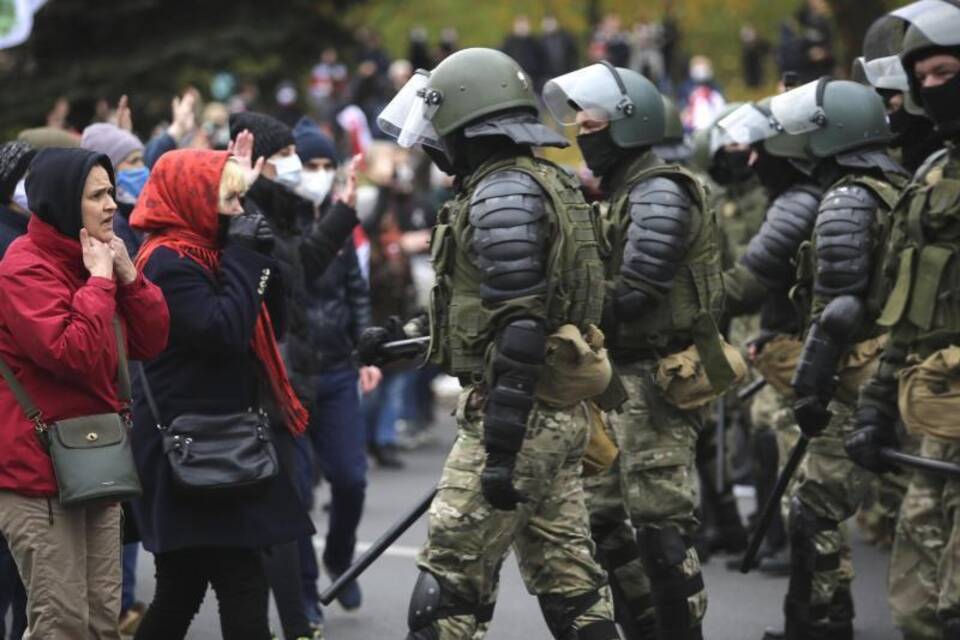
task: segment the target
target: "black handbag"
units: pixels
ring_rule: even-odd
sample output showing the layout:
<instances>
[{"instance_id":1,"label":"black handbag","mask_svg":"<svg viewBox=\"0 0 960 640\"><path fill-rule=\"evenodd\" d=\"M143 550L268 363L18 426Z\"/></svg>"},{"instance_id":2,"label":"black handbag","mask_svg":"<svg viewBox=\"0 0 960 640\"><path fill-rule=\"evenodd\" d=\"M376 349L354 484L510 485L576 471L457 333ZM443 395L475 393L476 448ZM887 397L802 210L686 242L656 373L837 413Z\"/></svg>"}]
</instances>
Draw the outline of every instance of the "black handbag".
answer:
<instances>
[{"instance_id":1,"label":"black handbag","mask_svg":"<svg viewBox=\"0 0 960 640\"><path fill-rule=\"evenodd\" d=\"M130 444L128 409L131 397L131 388L124 340L119 321L115 316L113 321L118 353L118 397L124 407L124 415L108 413L71 418L48 423L6 363L0 360L0 372L27 416L33 423L37 436L51 458L58 487L60 502L64 507L102 502L117 502L140 497L141 487Z\"/></svg>"},{"instance_id":2,"label":"black handbag","mask_svg":"<svg viewBox=\"0 0 960 640\"><path fill-rule=\"evenodd\" d=\"M174 481L183 492L196 495L241 493L255 489L275 478L279 472L279 464L267 416L262 410L213 415L189 413L180 415L168 425L163 424L143 366L140 364L141 381L146 399L157 428L161 433L164 453L166 454Z\"/></svg>"}]
</instances>

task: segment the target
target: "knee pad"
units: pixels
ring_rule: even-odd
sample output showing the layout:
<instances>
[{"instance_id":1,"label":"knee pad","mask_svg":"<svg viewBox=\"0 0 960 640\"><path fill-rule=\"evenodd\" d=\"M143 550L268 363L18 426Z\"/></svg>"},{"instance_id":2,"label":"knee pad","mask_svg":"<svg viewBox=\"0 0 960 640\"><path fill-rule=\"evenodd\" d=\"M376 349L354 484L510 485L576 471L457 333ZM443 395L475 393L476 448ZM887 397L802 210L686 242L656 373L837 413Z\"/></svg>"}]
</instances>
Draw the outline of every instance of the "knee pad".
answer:
<instances>
[{"instance_id":1,"label":"knee pad","mask_svg":"<svg viewBox=\"0 0 960 640\"><path fill-rule=\"evenodd\" d=\"M492 617L493 605L483 606L469 602L446 589L433 574L422 570L413 591L408 612L408 627L410 631L409 640L434 640L440 636L433 622L443 618L464 615L474 616L478 623L488 622Z\"/></svg>"},{"instance_id":2,"label":"knee pad","mask_svg":"<svg viewBox=\"0 0 960 640\"><path fill-rule=\"evenodd\" d=\"M694 638L700 633L698 624L691 620L687 599L705 590L701 572L691 576L685 576L682 566L692 545L691 541L674 526L667 526L662 528L646 527L638 531L637 537L647 572L650 579L653 599L661 632L664 637L683 639Z\"/></svg>"},{"instance_id":3,"label":"knee pad","mask_svg":"<svg viewBox=\"0 0 960 640\"><path fill-rule=\"evenodd\" d=\"M578 630L574 630L574 621L602 598L598 589L574 596L567 596L552 594L539 595L538 600L545 620L555 640L616 640L619 636L613 621L599 621L588 625Z\"/></svg>"},{"instance_id":4,"label":"knee pad","mask_svg":"<svg viewBox=\"0 0 960 640\"><path fill-rule=\"evenodd\" d=\"M791 553L793 557L793 563L797 569L811 573L821 571L837 570L840 565L840 559L839 552L819 555L811 539L818 533L829 531L838 531L839 523L833 519L821 517L799 499L794 497L791 503L789 527L791 542Z\"/></svg>"}]
</instances>

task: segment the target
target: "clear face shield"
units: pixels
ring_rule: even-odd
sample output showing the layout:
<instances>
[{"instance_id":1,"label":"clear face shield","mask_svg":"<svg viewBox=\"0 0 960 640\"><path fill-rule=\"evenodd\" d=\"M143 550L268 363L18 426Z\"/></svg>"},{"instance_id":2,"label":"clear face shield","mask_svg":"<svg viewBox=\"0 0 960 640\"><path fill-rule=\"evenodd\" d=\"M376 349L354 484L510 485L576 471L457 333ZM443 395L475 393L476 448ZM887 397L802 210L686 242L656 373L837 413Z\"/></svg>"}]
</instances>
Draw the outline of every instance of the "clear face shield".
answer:
<instances>
[{"instance_id":1,"label":"clear face shield","mask_svg":"<svg viewBox=\"0 0 960 640\"><path fill-rule=\"evenodd\" d=\"M777 122L770 114L765 112L755 104L744 104L720 120L714 128L710 139L711 153L715 153L720 148L728 144L751 145L770 138L782 132Z\"/></svg>"},{"instance_id":2,"label":"clear face shield","mask_svg":"<svg viewBox=\"0 0 960 640\"><path fill-rule=\"evenodd\" d=\"M943 0L920 0L890 13L889 15L903 19L921 31L927 39L936 45L948 47L960 45L960 7Z\"/></svg>"},{"instance_id":3,"label":"clear face shield","mask_svg":"<svg viewBox=\"0 0 960 640\"><path fill-rule=\"evenodd\" d=\"M917 115L925 115L923 109L914 102L910 94L908 76L898 55L893 55L866 61L863 57L857 58L868 84L879 90L889 90L901 92L904 98L904 108L910 113Z\"/></svg>"},{"instance_id":4,"label":"clear face shield","mask_svg":"<svg viewBox=\"0 0 960 640\"><path fill-rule=\"evenodd\" d=\"M558 122L567 126L576 124L578 112L582 111L593 119L612 121L633 115L635 106L628 96L625 87L615 69L607 63L598 63L563 75L546 82L543 91L543 101L549 111Z\"/></svg>"},{"instance_id":5,"label":"clear face shield","mask_svg":"<svg viewBox=\"0 0 960 640\"><path fill-rule=\"evenodd\" d=\"M770 103L771 113L777 124L788 134L796 135L810 132L826 126L827 120L822 105L828 79L822 78L773 97Z\"/></svg>"},{"instance_id":6,"label":"clear face shield","mask_svg":"<svg viewBox=\"0 0 960 640\"><path fill-rule=\"evenodd\" d=\"M440 138L433 126L431 120L439 107L442 97L439 92L429 89L429 73L419 68L411 78L383 110L377 118L378 125L383 132L396 139L400 147L409 148L419 144L442 149Z\"/></svg>"}]
</instances>

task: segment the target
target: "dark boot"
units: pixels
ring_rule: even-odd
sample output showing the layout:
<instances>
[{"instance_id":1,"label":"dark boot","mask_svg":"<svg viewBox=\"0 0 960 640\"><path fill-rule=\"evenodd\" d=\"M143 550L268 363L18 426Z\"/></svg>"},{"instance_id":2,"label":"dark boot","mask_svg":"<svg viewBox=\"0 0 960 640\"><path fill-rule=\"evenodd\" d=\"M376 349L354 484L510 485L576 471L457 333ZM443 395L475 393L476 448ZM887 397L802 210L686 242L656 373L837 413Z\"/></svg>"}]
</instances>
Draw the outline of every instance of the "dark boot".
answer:
<instances>
[{"instance_id":1,"label":"dark boot","mask_svg":"<svg viewBox=\"0 0 960 640\"><path fill-rule=\"evenodd\" d=\"M645 527L637 531L637 539L650 583L661 638L673 640L702 640L701 625L691 620L688 603L688 598L701 592L705 587L700 573L690 576L685 575L683 565L689 552L693 550L693 543L674 526L668 525L661 528Z\"/></svg>"}]
</instances>

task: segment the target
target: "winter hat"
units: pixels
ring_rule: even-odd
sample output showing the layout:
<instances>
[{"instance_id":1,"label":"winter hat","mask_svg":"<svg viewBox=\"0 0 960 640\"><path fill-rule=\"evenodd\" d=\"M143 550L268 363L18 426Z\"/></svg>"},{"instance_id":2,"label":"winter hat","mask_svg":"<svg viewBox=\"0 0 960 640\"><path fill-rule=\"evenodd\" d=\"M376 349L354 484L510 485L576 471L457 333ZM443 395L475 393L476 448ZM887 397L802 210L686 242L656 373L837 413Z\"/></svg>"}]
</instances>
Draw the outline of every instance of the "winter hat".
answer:
<instances>
[{"instance_id":1,"label":"winter hat","mask_svg":"<svg viewBox=\"0 0 960 640\"><path fill-rule=\"evenodd\" d=\"M325 134L313 120L304 115L297 123L293 130L297 153L302 163L306 164L311 160L318 158L329 159L336 165L339 161L337 151L331 138Z\"/></svg>"},{"instance_id":2,"label":"winter hat","mask_svg":"<svg viewBox=\"0 0 960 640\"><path fill-rule=\"evenodd\" d=\"M287 146L294 144L294 137L290 128L277 119L262 113L250 112L232 113L229 120L231 141L235 139L245 129L250 131L254 136L253 160L256 161L259 157L269 158Z\"/></svg>"},{"instance_id":3,"label":"winter hat","mask_svg":"<svg viewBox=\"0 0 960 640\"><path fill-rule=\"evenodd\" d=\"M82 148L102 153L108 156L115 168L135 151L143 151L144 147L143 143L132 133L115 125L107 123L96 123L90 125L83 130L81 141Z\"/></svg>"},{"instance_id":4,"label":"winter hat","mask_svg":"<svg viewBox=\"0 0 960 640\"><path fill-rule=\"evenodd\" d=\"M28 167L36 152L29 144L19 141L0 144L0 204L5 204L10 202L17 184L26 173Z\"/></svg>"},{"instance_id":5,"label":"winter hat","mask_svg":"<svg viewBox=\"0 0 960 640\"><path fill-rule=\"evenodd\" d=\"M111 182L115 184L115 178L110 160L106 155L83 149L50 148L38 151L30 165L25 184L30 211L37 217L53 227L62 234L77 240L82 224L82 196L87 178L93 168L98 165L105 169Z\"/></svg>"},{"instance_id":6,"label":"winter hat","mask_svg":"<svg viewBox=\"0 0 960 640\"><path fill-rule=\"evenodd\" d=\"M73 134L63 129L52 127L40 127L21 131L18 136L18 140L28 143L35 149L54 148L76 148L80 146L80 139Z\"/></svg>"}]
</instances>

